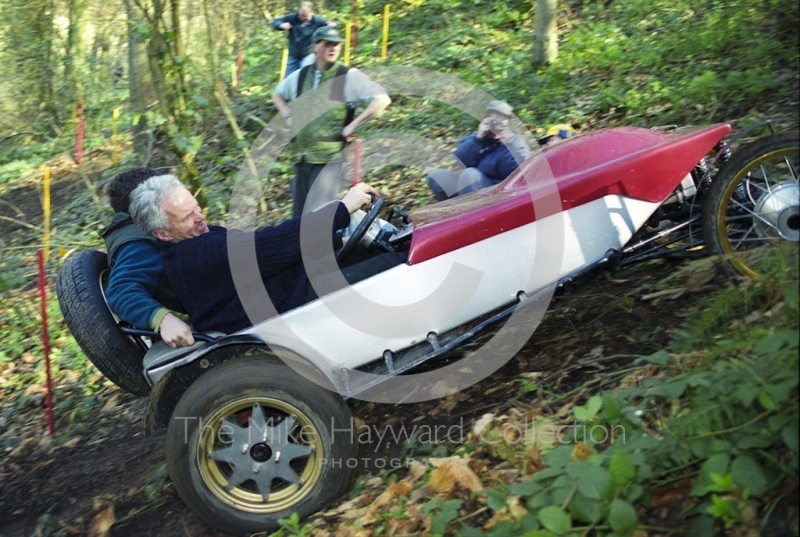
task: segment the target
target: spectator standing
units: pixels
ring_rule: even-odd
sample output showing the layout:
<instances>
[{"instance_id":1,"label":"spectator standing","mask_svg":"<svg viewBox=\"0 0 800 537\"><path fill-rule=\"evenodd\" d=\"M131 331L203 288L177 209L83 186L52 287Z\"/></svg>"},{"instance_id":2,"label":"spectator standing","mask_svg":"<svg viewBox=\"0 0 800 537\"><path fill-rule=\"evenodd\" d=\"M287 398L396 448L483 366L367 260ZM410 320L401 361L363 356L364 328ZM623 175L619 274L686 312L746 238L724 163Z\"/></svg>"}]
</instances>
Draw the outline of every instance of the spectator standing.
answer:
<instances>
[{"instance_id":1,"label":"spectator standing","mask_svg":"<svg viewBox=\"0 0 800 537\"><path fill-rule=\"evenodd\" d=\"M274 30L285 31L287 35L289 53L285 76L289 75L304 66L313 63L314 58L311 49L313 33L319 28L325 26L336 27L338 23L315 16L312 2L305 1L300 3L297 12L287 14L272 20L271 25Z\"/></svg>"},{"instance_id":2,"label":"spectator standing","mask_svg":"<svg viewBox=\"0 0 800 537\"><path fill-rule=\"evenodd\" d=\"M273 95L273 102L284 118L287 127L292 128L294 113L301 130L292 129L293 137L288 146L290 156L294 162L295 176L292 183L293 199L293 216L301 216L308 194L320 174L325 170L324 184L329 194L337 192L344 169L344 158L342 150L354 137L356 129L381 113L391 102L386 90L358 69L344 66L338 60L344 40L337 29L325 26L316 30L312 38L315 62L296 71L279 83ZM303 95L303 106L293 107L290 103ZM367 106L359 115L355 116L355 109L362 102ZM330 90L317 92L317 88L326 81Z\"/></svg>"}]
</instances>

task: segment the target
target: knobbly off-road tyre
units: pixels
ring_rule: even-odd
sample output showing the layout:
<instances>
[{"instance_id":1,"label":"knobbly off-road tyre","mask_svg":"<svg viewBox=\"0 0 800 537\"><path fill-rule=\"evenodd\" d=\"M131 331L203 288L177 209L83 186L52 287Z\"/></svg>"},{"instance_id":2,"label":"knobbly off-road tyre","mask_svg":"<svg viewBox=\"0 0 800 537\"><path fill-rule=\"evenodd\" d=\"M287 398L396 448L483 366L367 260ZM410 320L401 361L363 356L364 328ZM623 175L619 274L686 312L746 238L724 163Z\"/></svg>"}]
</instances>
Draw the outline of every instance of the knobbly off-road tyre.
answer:
<instances>
[{"instance_id":1,"label":"knobbly off-road tyre","mask_svg":"<svg viewBox=\"0 0 800 537\"><path fill-rule=\"evenodd\" d=\"M119 331L117 323L107 305L102 289L101 278L103 273L107 268L107 258L105 253L89 249L69 258L57 275L56 290L61 310L68 327L81 349L102 374L120 388L135 395L144 396L151 391L143 375L142 365L144 353L129 337Z\"/></svg>"},{"instance_id":2,"label":"knobbly off-road tyre","mask_svg":"<svg viewBox=\"0 0 800 537\"><path fill-rule=\"evenodd\" d=\"M800 211L798 204L800 189L798 182L798 155L800 151L800 140L797 133L784 133L760 138L737 150L713 180L704 201L702 224L705 242L711 254L722 255L722 266L727 272L757 278L759 274L755 266L764 256L762 247L798 244L800 236Z\"/></svg>"},{"instance_id":3,"label":"knobbly off-road tyre","mask_svg":"<svg viewBox=\"0 0 800 537\"><path fill-rule=\"evenodd\" d=\"M349 490L356 471L358 449L352 415L341 397L304 378L273 356L263 355L237 358L214 367L194 382L179 400L168 426L166 445L166 460L171 479L181 498L198 517L222 531L236 535L275 530L279 520L297 512L302 518L320 510ZM287 479L272 478L270 472L283 472ZM269 491L265 499L262 493L267 486Z\"/></svg>"}]
</instances>

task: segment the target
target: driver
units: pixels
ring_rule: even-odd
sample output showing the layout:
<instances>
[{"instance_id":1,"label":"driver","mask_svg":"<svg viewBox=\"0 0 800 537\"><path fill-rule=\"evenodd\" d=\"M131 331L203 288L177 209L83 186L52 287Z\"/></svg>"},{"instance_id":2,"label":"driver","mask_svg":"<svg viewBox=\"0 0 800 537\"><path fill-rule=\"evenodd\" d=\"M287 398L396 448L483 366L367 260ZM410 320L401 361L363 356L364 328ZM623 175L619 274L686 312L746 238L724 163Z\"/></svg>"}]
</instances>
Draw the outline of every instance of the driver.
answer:
<instances>
[{"instance_id":1,"label":"driver","mask_svg":"<svg viewBox=\"0 0 800 537\"><path fill-rule=\"evenodd\" d=\"M231 333L253 325L246 314L231 275L228 241L244 241L252 233L228 230L224 227L207 225L197 201L174 175L162 175L148 179L132 192L130 210L133 220L140 229L156 238L160 248L166 274L176 296L187 311L195 329L202 332L215 331ZM283 313L317 298L306 271L312 270L323 257L304 261L301 252L300 230L301 216L272 227L261 228L253 233L258 267L264 286L278 313ZM333 231L349 227L351 214L370 202L370 197L378 194L374 188L364 183L359 183L348 191L341 201L328 204L303 216L303 225L319 231L319 237L330 236L334 248L341 247L341 241ZM351 284L405 262L408 255L394 252L380 254L342 268L344 279Z\"/></svg>"}]
</instances>

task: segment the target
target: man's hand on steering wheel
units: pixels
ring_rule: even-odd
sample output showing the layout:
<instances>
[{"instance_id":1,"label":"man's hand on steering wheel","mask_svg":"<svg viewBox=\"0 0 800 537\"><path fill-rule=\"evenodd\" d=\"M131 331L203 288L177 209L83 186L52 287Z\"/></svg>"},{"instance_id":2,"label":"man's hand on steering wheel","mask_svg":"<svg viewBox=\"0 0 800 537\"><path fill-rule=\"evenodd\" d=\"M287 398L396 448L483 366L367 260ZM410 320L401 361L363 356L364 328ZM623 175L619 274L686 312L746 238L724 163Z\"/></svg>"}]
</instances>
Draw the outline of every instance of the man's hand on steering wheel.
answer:
<instances>
[{"instance_id":1,"label":"man's hand on steering wheel","mask_svg":"<svg viewBox=\"0 0 800 537\"><path fill-rule=\"evenodd\" d=\"M351 214L363 207L372 205L368 212L358 225L342 248L337 252L336 257L337 261L341 262L348 258L353 252L358 244L365 235L371 225L377 218L384 204L384 200L378 196L378 192L372 187L364 183L359 183L350 189L341 201L345 204Z\"/></svg>"},{"instance_id":2,"label":"man's hand on steering wheel","mask_svg":"<svg viewBox=\"0 0 800 537\"><path fill-rule=\"evenodd\" d=\"M365 183L358 183L349 190L341 200L347 208L350 215L360 209L368 207L372 202L373 197L378 198L379 194L377 190L371 186Z\"/></svg>"}]
</instances>

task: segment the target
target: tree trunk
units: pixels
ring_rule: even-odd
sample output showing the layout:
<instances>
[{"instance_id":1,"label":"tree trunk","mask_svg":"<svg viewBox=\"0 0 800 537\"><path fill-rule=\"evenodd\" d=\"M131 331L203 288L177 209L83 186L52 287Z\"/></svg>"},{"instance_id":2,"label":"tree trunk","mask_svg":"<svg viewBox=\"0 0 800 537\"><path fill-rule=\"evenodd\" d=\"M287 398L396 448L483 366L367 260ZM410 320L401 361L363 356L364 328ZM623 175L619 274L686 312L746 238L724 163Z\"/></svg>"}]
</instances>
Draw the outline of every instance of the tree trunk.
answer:
<instances>
[{"instance_id":1,"label":"tree trunk","mask_svg":"<svg viewBox=\"0 0 800 537\"><path fill-rule=\"evenodd\" d=\"M83 17L86 7L86 0L69 0L67 6L69 23L65 45L64 66L64 78L71 92L70 99L71 100L80 98L78 85L78 81L75 74L76 68L81 65L84 52L82 40L83 36Z\"/></svg>"},{"instance_id":2,"label":"tree trunk","mask_svg":"<svg viewBox=\"0 0 800 537\"><path fill-rule=\"evenodd\" d=\"M136 40L136 27L143 21L137 15L130 0L125 0L125 5L128 24L128 71L129 109L135 119L133 123L133 148L140 165L148 166L150 157L150 145L146 112L150 101L155 99L148 68L145 47Z\"/></svg>"},{"instance_id":3,"label":"tree trunk","mask_svg":"<svg viewBox=\"0 0 800 537\"><path fill-rule=\"evenodd\" d=\"M532 57L532 63L535 65L548 64L556 60L558 53L558 39L557 16L558 0L537 0L537 6L535 16L535 27L533 40Z\"/></svg>"}]
</instances>

